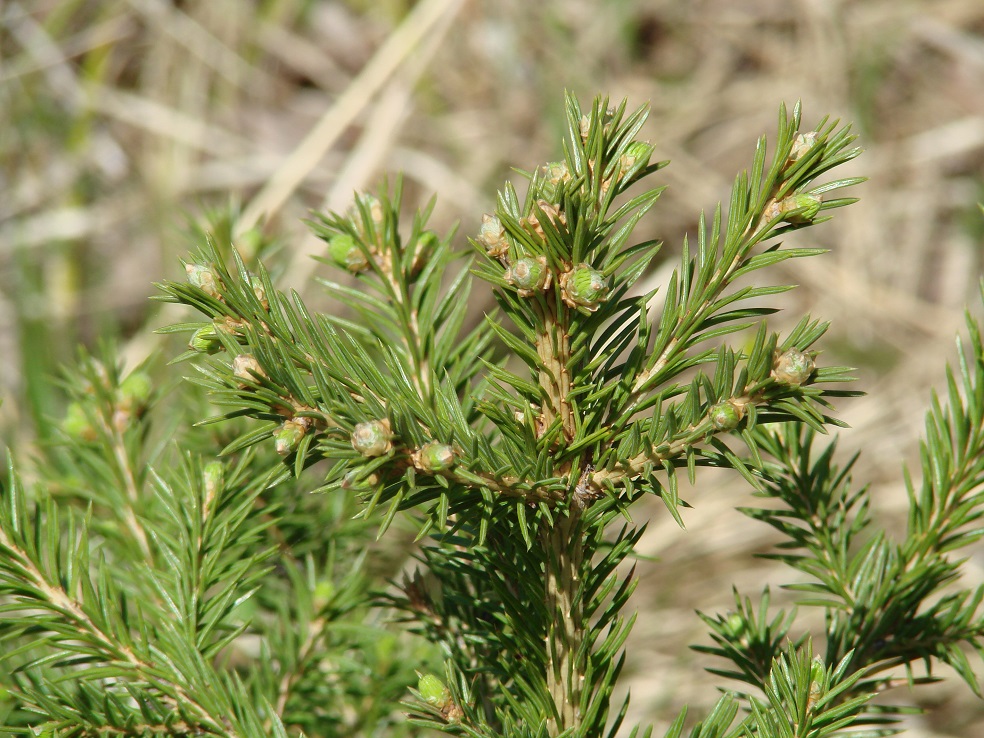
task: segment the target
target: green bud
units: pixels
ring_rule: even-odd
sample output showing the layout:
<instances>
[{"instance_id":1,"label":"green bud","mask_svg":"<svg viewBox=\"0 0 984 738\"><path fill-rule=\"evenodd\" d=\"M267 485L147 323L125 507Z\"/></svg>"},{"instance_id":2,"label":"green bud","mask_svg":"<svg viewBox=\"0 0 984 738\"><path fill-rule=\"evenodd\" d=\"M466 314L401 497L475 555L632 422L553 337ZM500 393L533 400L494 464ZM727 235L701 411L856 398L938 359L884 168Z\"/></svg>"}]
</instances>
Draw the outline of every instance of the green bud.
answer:
<instances>
[{"instance_id":1,"label":"green bud","mask_svg":"<svg viewBox=\"0 0 984 738\"><path fill-rule=\"evenodd\" d=\"M417 689L423 699L429 704L439 708L443 708L447 705L451 698L450 692L443 682L436 676L432 674L425 674L419 677Z\"/></svg>"},{"instance_id":2,"label":"green bud","mask_svg":"<svg viewBox=\"0 0 984 738\"><path fill-rule=\"evenodd\" d=\"M745 413L744 406L735 402L734 400L727 400L718 403L710 407L708 411L708 416L714 428L720 431L730 431L735 429L743 418Z\"/></svg>"},{"instance_id":3,"label":"green bud","mask_svg":"<svg viewBox=\"0 0 984 738\"><path fill-rule=\"evenodd\" d=\"M498 217L488 214L484 214L482 218L479 234L476 240L483 245L489 255L493 257L498 257L508 253L508 242L505 236L505 231Z\"/></svg>"},{"instance_id":4,"label":"green bud","mask_svg":"<svg viewBox=\"0 0 984 738\"><path fill-rule=\"evenodd\" d=\"M623 169L627 169L634 167L642 168L648 165L655 147L651 143L643 141L633 141L626 149L623 162Z\"/></svg>"},{"instance_id":5,"label":"green bud","mask_svg":"<svg viewBox=\"0 0 984 738\"><path fill-rule=\"evenodd\" d=\"M745 635L746 625L744 618L739 613L731 612L725 621L724 626L725 631L731 638L738 639Z\"/></svg>"},{"instance_id":6,"label":"green bud","mask_svg":"<svg viewBox=\"0 0 984 738\"><path fill-rule=\"evenodd\" d=\"M152 393L153 385L150 376L140 370L130 373L121 383L118 389L120 403L130 409L140 409L145 407Z\"/></svg>"},{"instance_id":7,"label":"green bud","mask_svg":"<svg viewBox=\"0 0 984 738\"><path fill-rule=\"evenodd\" d=\"M195 351L202 353L213 354L221 350L222 344L218 339L215 327L211 324L207 324L196 330L192 335L189 341L189 346Z\"/></svg>"},{"instance_id":8,"label":"green bud","mask_svg":"<svg viewBox=\"0 0 984 738\"><path fill-rule=\"evenodd\" d=\"M208 295L215 297L219 297L218 283L218 279L210 267L197 264L186 264L185 266L188 282L193 286L199 288Z\"/></svg>"},{"instance_id":9,"label":"green bud","mask_svg":"<svg viewBox=\"0 0 984 738\"><path fill-rule=\"evenodd\" d=\"M548 286L548 282L550 274L547 268L545 259L541 257L537 259L525 257L514 262L504 275L505 280L517 287L520 296L528 297Z\"/></svg>"},{"instance_id":10,"label":"green bud","mask_svg":"<svg viewBox=\"0 0 984 738\"><path fill-rule=\"evenodd\" d=\"M814 682L822 683L826 674L826 670L824 662L820 656L815 656L811 665L811 681Z\"/></svg>"},{"instance_id":11,"label":"green bud","mask_svg":"<svg viewBox=\"0 0 984 738\"><path fill-rule=\"evenodd\" d=\"M340 486L342 490L365 491L374 487L379 483L380 479L377 474L371 473L366 476L363 469L353 469L345 474Z\"/></svg>"},{"instance_id":12,"label":"green bud","mask_svg":"<svg viewBox=\"0 0 984 738\"><path fill-rule=\"evenodd\" d=\"M355 201L362 205L368 210L374 226L378 228L382 225L384 220L381 202L378 197L370 193L361 193L356 195Z\"/></svg>"},{"instance_id":13,"label":"green bud","mask_svg":"<svg viewBox=\"0 0 984 738\"><path fill-rule=\"evenodd\" d=\"M351 437L351 444L356 451L365 457L377 457L388 453L392 448L390 426L388 420L373 420L356 424Z\"/></svg>"},{"instance_id":14,"label":"green bud","mask_svg":"<svg viewBox=\"0 0 984 738\"><path fill-rule=\"evenodd\" d=\"M413 454L413 462L415 467L426 472L440 472L451 468L454 463L455 457L454 451L451 446L434 441L424 445L420 450Z\"/></svg>"},{"instance_id":15,"label":"green bud","mask_svg":"<svg viewBox=\"0 0 984 738\"><path fill-rule=\"evenodd\" d=\"M257 378L267 376L258 361L252 355L246 354L239 354L233 360L232 365L234 376L252 382L257 382Z\"/></svg>"},{"instance_id":16,"label":"green bud","mask_svg":"<svg viewBox=\"0 0 984 738\"><path fill-rule=\"evenodd\" d=\"M279 428L274 432L275 446L276 452L283 457L295 452L305 434L307 424L298 420L288 420Z\"/></svg>"},{"instance_id":17,"label":"green bud","mask_svg":"<svg viewBox=\"0 0 984 738\"><path fill-rule=\"evenodd\" d=\"M335 264L354 273L364 271L369 268L369 262L365 254L354 237L346 233L340 233L331 237L328 243L328 255Z\"/></svg>"},{"instance_id":18,"label":"green bud","mask_svg":"<svg viewBox=\"0 0 984 738\"><path fill-rule=\"evenodd\" d=\"M239 234L237 241L238 250L244 255L250 257L255 256L263 245L264 241L264 237L261 231L257 227L252 227Z\"/></svg>"},{"instance_id":19,"label":"green bud","mask_svg":"<svg viewBox=\"0 0 984 738\"><path fill-rule=\"evenodd\" d=\"M777 357L774 362L771 377L776 381L782 384L798 386L807 382L815 368L814 358L812 354L800 351L795 348L791 348Z\"/></svg>"},{"instance_id":20,"label":"green bud","mask_svg":"<svg viewBox=\"0 0 984 738\"><path fill-rule=\"evenodd\" d=\"M818 655L814 659L811 665L811 680L809 690L807 708L811 711L822 695L823 691L823 684L826 673L824 662Z\"/></svg>"},{"instance_id":21,"label":"green bud","mask_svg":"<svg viewBox=\"0 0 984 738\"><path fill-rule=\"evenodd\" d=\"M334 584L329 580L320 580L315 586L312 596L316 609L320 609L332 599L336 591Z\"/></svg>"},{"instance_id":22,"label":"green bud","mask_svg":"<svg viewBox=\"0 0 984 738\"><path fill-rule=\"evenodd\" d=\"M562 184L567 182L571 179L569 171L565 162L551 162L544 165L543 170L544 176L541 191L542 196L548 201L556 203L560 201L561 188Z\"/></svg>"},{"instance_id":23,"label":"green bud","mask_svg":"<svg viewBox=\"0 0 984 738\"><path fill-rule=\"evenodd\" d=\"M428 252L432 251L440 244L440 240L435 232L428 230L420 234L417 240L417 251Z\"/></svg>"},{"instance_id":24,"label":"green bud","mask_svg":"<svg viewBox=\"0 0 984 738\"><path fill-rule=\"evenodd\" d=\"M787 165L791 164L799 160L811 150L816 144L818 133L817 131L809 131L809 132L797 134L789 154L787 161Z\"/></svg>"},{"instance_id":25,"label":"green bud","mask_svg":"<svg viewBox=\"0 0 984 738\"><path fill-rule=\"evenodd\" d=\"M428 230L419 234L413 249L410 267L411 274L415 276L419 273L425 263L432 259L440 245L441 241L435 232Z\"/></svg>"},{"instance_id":26,"label":"green bud","mask_svg":"<svg viewBox=\"0 0 984 738\"><path fill-rule=\"evenodd\" d=\"M97 435L96 431L89 419L82 405L77 402L71 402L66 409L66 414L61 423L61 427L64 432L71 437L87 441L92 441L96 439Z\"/></svg>"},{"instance_id":27,"label":"green bud","mask_svg":"<svg viewBox=\"0 0 984 738\"><path fill-rule=\"evenodd\" d=\"M605 301L609 291L609 285L603 274L586 264L581 264L561 276L561 287L563 300L568 306L576 308L580 307L592 312L596 310L601 303Z\"/></svg>"},{"instance_id":28,"label":"green bud","mask_svg":"<svg viewBox=\"0 0 984 738\"><path fill-rule=\"evenodd\" d=\"M804 193L787 197L779 203L779 210L785 221L791 224L806 224L812 222L819 212L823 200L820 196L808 193ZM796 213L799 209L801 212Z\"/></svg>"},{"instance_id":29,"label":"green bud","mask_svg":"<svg viewBox=\"0 0 984 738\"><path fill-rule=\"evenodd\" d=\"M203 470L203 481L207 499L214 499L222 489L224 484L224 466L219 460L213 460L206 464Z\"/></svg>"}]
</instances>

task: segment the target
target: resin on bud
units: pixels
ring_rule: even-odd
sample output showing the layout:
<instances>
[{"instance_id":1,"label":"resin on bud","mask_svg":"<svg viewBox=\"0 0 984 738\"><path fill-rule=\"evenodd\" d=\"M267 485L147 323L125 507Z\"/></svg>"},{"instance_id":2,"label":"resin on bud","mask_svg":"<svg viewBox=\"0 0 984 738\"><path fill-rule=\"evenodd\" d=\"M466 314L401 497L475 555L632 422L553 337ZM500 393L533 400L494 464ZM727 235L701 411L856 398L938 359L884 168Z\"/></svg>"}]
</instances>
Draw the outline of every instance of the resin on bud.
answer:
<instances>
[{"instance_id":1,"label":"resin on bud","mask_svg":"<svg viewBox=\"0 0 984 738\"><path fill-rule=\"evenodd\" d=\"M538 258L523 257L515 261L506 271L504 275L505 280L517 288L518 294L522 297L531 297L537 292L549 287L551 280L551 274L547 267L546 260L543 256Z\"/></svg>"},{"instance_id":2,"label":"resin on bud","mask_svg":"<svg viewBox=\"0 0 984 738\"><path fill-rule=\"evenodd\" d=\"M296 451L309 426L309 422L305 419L301 418L295 418L284 422L274 433L275 445L276 452L282 456L286 456Z\"/></svg>"},{"instance_id":3,"label":"resin on bud","mask_svg":"<svg viewBox=\"0 0 984 738\"><path fill-rule=\"evenodd\" d=\"M353 236L347 233L337 233L328 240L328 255L335 264L351 272L356 273L369 269L369 262L363 250Z\"/></svg>"},{"instance_id":4,"label":"resin on bud","mask_svg":"<svg viewBox=\"0 0 984 738\"><path fill-rule=\"evenodd\" d=\"M367 457L377 457L388 453L393 447L391 440L392 436L390 424L388 419L367 421L356 424L351 436L352 447L360 454Z\"/></svg>"},{"instance_id":5,"label":"resin on bud","mask_svg":"<svg viewBox=\"0 0 984 738\"><path fill-rule=\"evenodd\" d=\"M412 455L412 460L415 467L422 471L433 473L449 470L453 465L455 460L455 453L451 446L435 441L426 444Z\"/></svg>"},{"instance_id":6,"label":"resin on bud","mask_svg":"<svg viewBox=\"0 0 984 738\"><path fill-rule=\"evenodd\" d=\"M719 431L730 431L735 429L743 418L745 414L745 409L743 404L737 402L733 399L729 399L715 404L710 407L708 411L708 416L713 427Z\"/></svg>"},{"instance_id":7,"label":"resin on bud","mask_svg":"<svg viewBox=\"0 0 984 738\"><path fill-rule=\"evenodd\" d=\"M561 296L565 304L573 308L582 308L593 313L607 297L610 288L607 280L602 273L585 264L579 264L570 271L560 275Z\"/></svg>"},{"instance_id":8,"label":"resin on bud","mask_svg":"<svg viewBox=\"0 0 984 738\"><path fill-rule=\"evenodd\" d=\"M218 338L214 324L206 324L195 331L192 335L189 341L189 345L192 350L200 353L213 354L221 350L222 345Z\"/></svg>"},{"instance_id":9,"label":"resin on bud","mask_svg":"<svg viewBox=\"0 0 984 738\"><path fill-rule=\"evenodd\" d=\"M814 353L800 351L794 347L775 357L771 377L777 382L788 385L797 386L807 383L815 368Z\"/></svg>"},{"instance_id":10,"label":"resin on bud","mask_svg":"<svg viewBox=\"0 0 984 738\"><path fill-rule=\"evenodd\" d=\"M451 696L450 692L444 683L436 676L432 674L422 674L419 678L417 690L425 702L439 709L443 709L451 700Z\"/></svg>"},{"instance_id":11,"label":"resin on bud","mask_svg":"<svg viewBox=\"0 0 984 738\"><path fill-rule=\"evenodd\" d=\"M508 242L505 235L505 231L498 217L488 214L483 214L479 234L476 240L482 244L489 256L496 258L503 256L508 252Z\"/></svg>"}]
</instances>

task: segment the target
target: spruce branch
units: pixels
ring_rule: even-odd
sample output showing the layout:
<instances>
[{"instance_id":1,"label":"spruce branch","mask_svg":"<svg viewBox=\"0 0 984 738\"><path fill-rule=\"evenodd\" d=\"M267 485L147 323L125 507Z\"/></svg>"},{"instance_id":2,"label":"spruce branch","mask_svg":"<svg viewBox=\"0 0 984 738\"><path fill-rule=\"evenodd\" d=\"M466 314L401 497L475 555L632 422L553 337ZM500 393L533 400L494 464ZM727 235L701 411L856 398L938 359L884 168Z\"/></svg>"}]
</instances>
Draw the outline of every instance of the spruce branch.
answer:
<instances>
[{"instance_id":1,"label":"spruce branch","mask_svg":"<svg viewBox=\"0 0 984 738\"><path fill-rule=\"evenodd\" d=\"M958 338L959 375L947 368L948 392L946 405L934 395L926 424L926 439L921 447L924 473L920 492L906 473L910 504L909 526L905 538L897 542L871 524L869 488L854 488L850 474L856 455L842 468L835 461L836 441L817 450L815 430L806 426L760 427L753 431L763 459L761 495L784 503L781 508L744 508L743 512L772 526L786 538L769 557L782 561L808 578L787 587L800 593L799 606L823 608L826 621L826 661L842 661L861 675L845 693L843 699L858 698L898 686L932 682L934 662L947 663L979 695L979 683L965 652L970 648L984 657L984 590L954 588L960 562L949 555L980 539L981 493L980 457L984 450L980 428L984 420L984 367L980 326L968 315L969 352ZM731 661L738 668L714 672L766 689L763 657L780 651L779 639L762 638L766 598L757 622L735 593L739 608L729 615L703 619L712 627L715 647L696 647ZM855 723L881 721L877 715L861 714ZM912 666L922 662L927 675L914 676ZM903 666L908 678L900 681L891 674ZM787 623L776 634L784 637L789 628Z\"/></svg>"},{"instance_id":2,"label":"spruce branch","mask_svg":"<svg viewBox=\"0 0 984 738\"><path fill-rule=\"evenodd\" d=\"M327 243L327 262L354 275L357 286L323 282L360 320L310 314L298 298L277 292L262 269L255 275L237 259L233 270L211 245L188 265L189 284L164 283L164 299L196 306L213 322L173 326L174 331L195 329L191 349L207 356L199 380L227 410L226 419L247 415L266 423L228 445L229 454L272 439L295 475L321 458L335 459L323 489L359 492L367 515L384 505L383 531L401 510L418 509L419 532L446 542L426 556L442 594L425 593L416 575L392 601L453 655L447 695L420 707L420 720L471 736L528 727L547 736L604 734L611 720L609 698L625 658L621 648L634 620L621 615L635 580L614 573L638 537L640 528L624 531L606 555L604 530L641 491L658 494L679 521L677 467L713 464L733 467L756 485L761 474L756 427L790 419L822 431L831 423L829 399L844 394L821 385L847 379L844 368L816 366L814 346L827 326L806 318L783 338L768 331L763 319L774 309L740 303L782 293L790 287L734 287L735 280L790 258L817 255L819 250L754 247L788 230L821 221L820 211L850 200L821 201L820 194L861 181L852 178L816 186L815 178L857 154L848 132L824 121L812 132L799 133L800 113L781 111L779 138L768 172L764 139L759 145L751 173L737 179L726 223L719 207L709 228L702 218L696 255L684 244L681 268L671 281L660 321L650 329L649 296L632 296L632 288L661 248L658 242L631 243L633 229L658 200L661 186L630 197L627 190L665 165L650 162L653 145L636 139L647 113L597 99L586 112L570 95L564 159L532 171L524 200L508 183L472 244L478 255L470 272L491 285L501 311L470 331L464 331L469 262L447 285L441 277L459 256L426 226L429 208L401 227L400 184L378 196L358 195L351 211L316 216L311 228ZM709 344L756 325L759 329L749 352ZM719 436L739 432L756 463L744 462ZM478 705L465 698L465 679L479 679L483 695ZM495 595L480 595L473 582L480 571ZM505 616L487 623L482 608L496 608ZM757 671L764 679L771 652ZM492 353L496 337L505 356Z\"/></svg>"}]
</instances>

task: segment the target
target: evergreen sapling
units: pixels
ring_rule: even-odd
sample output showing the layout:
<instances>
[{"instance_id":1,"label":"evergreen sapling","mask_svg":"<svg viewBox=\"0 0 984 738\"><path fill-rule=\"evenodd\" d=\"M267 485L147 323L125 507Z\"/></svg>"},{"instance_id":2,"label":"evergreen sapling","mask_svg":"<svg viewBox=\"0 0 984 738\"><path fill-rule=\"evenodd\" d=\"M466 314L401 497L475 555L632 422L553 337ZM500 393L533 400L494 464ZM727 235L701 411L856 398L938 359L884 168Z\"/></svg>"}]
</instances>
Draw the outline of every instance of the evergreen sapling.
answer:
<instances>
[{"instance_id":1,"label":"evergreen sapling","mask_svg":"<svg viewBox=\"0 0 984 738\"><path fill-rule=\"evenodd\" d=\"M598 99L585 111L569 96L563 158L532 171L524 198L508 183L466 252L427 227L429 209L402 222L401 183L357 197L351 211L314 216L311 228L326 244L324 261L355 277L322 284L349 309L344 316L311 312L297 294L280 291L259 260L247 261L218 233L187 263L187 281L161 283L161 299L194 307L205 319L165 329L188 335L195 384L220 411L192 432L183 419L208 415L195 385L173 390L186 412L166 412L144 369L122 377L111 356L85 357L65 381L74 398L62 423L63 445L48 449L29 489L12 470L0 506L0 629L5 729L21 734L279 736L413 735L423 729L478 738L651 736L653 728L624 725L628 704L611 701L625 661L635 569L625 566L644 531L637 503L655 496L681 525L681 483L698 489L704 467L728 467L767 502L742 511L774 527L785 539L770 555L797 571L798 606L824 611L824 633L805 633L793 616L736 593L733 612L702 616L723 665L713 672L741 684L692 727L682 712L666 737L827 737L866 726L864 735L888 735L903 709L871 704L872 697L900 684L932 681L935 664L947 663L977 692L966 649L981 650L983 592L956 589L961 562L952 555L979 539L984 475L984 357L980 328L968 317L969 348L929 411L921 483L907 479L912 513L901 542L872 525L867 488L855 486L826 436L850 370L823 364L818 347L828 325L805 316L784 336L769 330L770 304L792 286L765 284L758 272L823 250L782 246L778 236L826 221L829 212L854 200L831 195L861 180L824 176L859 153L848 129L826 119L802 132L800 108L781 109L774 145L759 140L751 168L736 178L728 206L700 219L694 244L684 241L677 268L658 294L634 289L662 249L659 242L634 240L635 227L657 202L662 188L646 186L666 162L652 162L653 145L637 139L647 113ZM392 534L396 518L414 521L421 546L418 569L376 594L368 539ZM385 631L372 615L381 607L440 649L440 670L431 651ZM492 289L499 310L470 327L469 294L476 286ZM392 709L401 696L409 722Z\"/></svg>"}]
</instances>

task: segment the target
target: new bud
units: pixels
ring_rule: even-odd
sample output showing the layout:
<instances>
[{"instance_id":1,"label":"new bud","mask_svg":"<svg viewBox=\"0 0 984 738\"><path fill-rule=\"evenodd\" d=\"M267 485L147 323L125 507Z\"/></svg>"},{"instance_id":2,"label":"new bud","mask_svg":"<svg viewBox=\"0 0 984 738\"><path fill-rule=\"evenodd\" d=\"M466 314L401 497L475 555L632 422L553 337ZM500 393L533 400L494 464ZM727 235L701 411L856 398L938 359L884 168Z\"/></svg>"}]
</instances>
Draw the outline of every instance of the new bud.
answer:
<instances>
[{"instance_id":1,"label":"new bud","mask_svg":"<svg viewBox=\"0 0 984 738\"><path fill-rule=\"evenodd\" d=\"M654 150L653 144L643 141L633 141L626 149L623 160L623 169L628 169L634 167L642 168L648 165Z\"/></svg>"},{"instance_id":2,"label":"new bud","mask_svg":"<svg viewBox=\"0 0 984 738\"><path fill-rule=\"evenodd\" d=\"M820 196L808 193L789 196L779 203L779 210L785 221L791 224L806 224L812 222L819 212L823 201Z\"/></svg>"},{"instance_id":3,"label":"new bud","mask_svg":"<svg viewBox=\"0 0 984 738\"><path fill-rule=\"evenodd\" d=\"M581 307L593 313L601 303L605 301L609 291L608 282L602 273L585 264L580 264L571 271L563 274L560 280L563 301L570 307L576 308Z\"/></svg>"},{"instance_id":4,"label":"new bud","mask_svg":"<svg viewBox=\"0 0 984 738\"><path fill-rule=\"evenodd\" d=\"M295 419L286 421L283 425L274 432L275 446L276 452L283 457L295 452L306 432L307 423Z\"/></svg>"},{"instance_id":5,"label":"new bud","mask_svg":"<svg viewBox=\"0 0 984 738\"><path fill-rule=\"evenodd\" d=\"M735 429L743 418L745 413L744 406L735 402L734 400L727 400L718 403L710 407L708 411L708 416L714 428L720 431L730 431Z\"/></svg>"},{"instance_id":6,"label":"new bud","mask_svg":"<svg viewBox=\"0 0 984 738\"><path fill-rule=\"evenodd\" d=\"M69 436L86 441L94 441L97 436L96 430L90 421L82 405L77 402L73 402L68 405L65 416L61 423L62 430Z\"/></svg>"},{"instance_id":7,"label":"new bud","mask_svg":"<svg viewBox=\"0 0 984 738\"><path fill-rule=\"evenodd\" d=\"M412 455L414 466L422 471L434 473L447 470L453 466L455 459L454 451L451 446L434 441L426 444Z\"/></svg>"},{"instance_id":8,"label":"new bud","mask_svg":"<svg viewBox=\"0 0 984 738\"><path fill-rule=\"evenodd\" d=\"M815 368L814 355L791 348L777 357L774 362L771 377L776 381L782 384L797 386L804 384L808 381Z\"/></svg>"},{"instance_id":9,"label":"new bud","mask_svg":"<svg viewBox=\"0 0 984 738\"><path fill-rule=\"evenodd\" d=\"M195 264L186 264L185 267L188 281L191 285L200 289L207 294L214 297L219 297L218 280L211 268L203 265Z\"/></svg>"},{"instance_id":10,"label":"new bud","mask_svg":"<svg viewBox=\"0 0 984 738\"><path fill-rule=\"evenodd\" d=\"M335 264L354 273L364 271L369 268L369 262L364 252L354 237L347 233L340 233L331 237L328 243L328 255Z\"/></svg>"},{"instance_id":11,"label":"new bud","mask_svg":"<svg viewBox=\"0 0 984 738\"><path fill-rule=\"evenodd\" d=\"M213 500L219 493L222 489L224 484L224 465L218 460L209 461L204 467L203 472L203 481L207 500Z\"/></svg>"},{"instance_id":12,"label":"new bud","mask_svg":"<svg viewBox=\"0 0 984 738\"><path fill-rule=\"evenodd\" d=\"M222 345L218 338L216 331L215 326L211 324L207 324L196 330L192 335L189 341L190 348L200 353L213 354L221 350Z\"/></svg>"},{"instance_id":13,"label":"new bud","mask_svg":"<svg viewBox=\"0 0 984 738\"><path fill-rule=\"evenodd\" d=\"M787 166L799 160L811 150L816 144L818 133L817 131L809 131L809 132L797 134L789 154L787 161Z\"/></svg>"},{"instance_id":14,"label":"new bud","mask_svg":"<svg viewBox=\"0 0 984 738\"><path fill-rule=\"evenodd\" d=\"M451 697L450 692L443 682L436 676L432 674L425 674L420 676L417 689L423 699L429 704L439 708L445 707L449 702Z\"/></svg>"},{"instance_id":15,"label":"new bud","mask_svg":"<svg viewBox=\"0 0 984 738\"><path fill-rule=\"evenodd\" d=\"M504 278L517 288L518 294L523 297L530 297L538 291L543 290L548 284L549 274L545 258L541 257L537 259L526 257L516 260L505 273Z\"/></svg>"},{"instance_id":16,"label":"new bud","mask_svg":"<svg viewBox=\"0 0 984 738\"><path fill-rule=\"evenodd\" d=\"M498 217L486 213L482 218L479 234L476 240L482 244L489 256L496 257L505 255L508 251L508 242L505 235L505 231Z\"/></svg>"},{"instance_id":17,"label":"new bud","mask_svg":"<svg viewBox=\"0 0 984 738\"><path fill-rule=\"evenodd\" d=\"M119 404L127 409L139 411L145 407L150 398L153 387L151 379L145 372L136 371L130 373L121 383L118 389Z\"/></svg>"},{"instance_id":18,"label":"new bud","mask_svg":"<svg viewBox=\"0 0 984 738\"><path fill-rule=\"evenodd\" d=\"M391 432L388 420L374 420L358 423L355 427L351 436L351 444L356 451L365 457L377 457L388 453L393 447L391 441Z\"/></svg>"}]
</instances>

